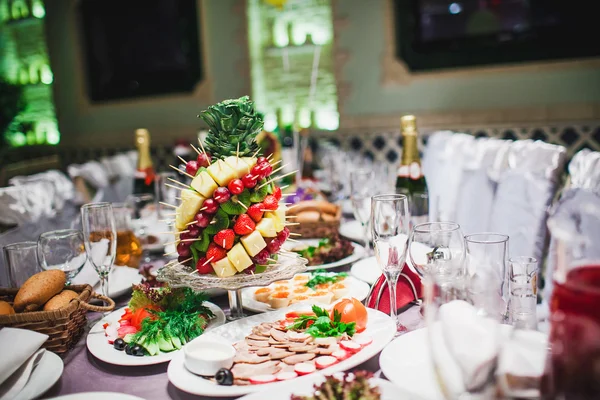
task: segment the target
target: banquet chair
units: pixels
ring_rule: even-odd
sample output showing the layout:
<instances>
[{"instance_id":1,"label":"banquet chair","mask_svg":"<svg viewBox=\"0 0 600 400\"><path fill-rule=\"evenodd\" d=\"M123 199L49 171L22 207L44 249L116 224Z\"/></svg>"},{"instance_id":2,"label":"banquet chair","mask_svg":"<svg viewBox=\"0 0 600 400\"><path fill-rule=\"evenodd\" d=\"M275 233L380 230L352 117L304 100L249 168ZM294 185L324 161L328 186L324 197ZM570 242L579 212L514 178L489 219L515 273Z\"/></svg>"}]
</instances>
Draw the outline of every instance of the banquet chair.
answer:
<instances>
[{"instance_id":1,"label":"banquet chair","mask_svg":"<svg viewBox=\"0 0 600 400\"><path fill-rule=\"evenodd\" d=\"M109 184L104 193L103 201L114 202L124 202L129 195L133 193L133 183L135 171L135 166L132 165L131 158L125 153L101 159L100 161L107 171L109 179Z\"/></svg>"},{"instance_id":2,"label":"banquet chair","mask_svg":"<svg viewBox=\"0 0 600 400\"><path fill-rule=\"evenodd\" d=\"M509 257L528 256L535 257L541 267L548 242L548 232L546 224L549 208L561 184L561 177L567 158L566 148L539 141L523 140L511 142L507 154L506 165L497 177L497 187L491 210L488 231L506 234L510 237L509 248Z\"/></svg>"},{"instance_id":3,"label":"banquet chair","mask_svg":"<svg viewBox=\"0 0 600 400\"><path fill-rule=\"evenodd\" d=\"M109 179L108 172L102 164L96 161L90 161L82 165L75 164L69 165L67 168L68 173L74 183L78 196L77 202L80 204L91 202L97 202L102 201L105 191L109 184Z\"/></svg>"},{"instance_id":4,"label":"banquet chair","mask_svg":"<svg viewBox=\"0 0 600 400\"><path fill-rule=\"evenodd\" d=\"M9 180L9 185L17 186L32 182L47 181L52 185L53 193L53 201L56 209L60 210L64 207L65 203L74 201L75 197L75 190L73 182L61 171L53 169L36 174L25 176L15 176Z\"/></svg>"},{"instance_id":5,"label":"banquet chair","mask_svg":"<svg viewBox=\"0 0 600 400\"><path fill-rule=\"evenodd\" d=\"M587 201L591 201L600 204L600 152L595 152L585 149L575 154L568 166L568 179L565 189L556 205L553 207L552 214L568 213L571 210L578 210L581 204ZM550 298L553 288L552 277L555 266L556 244L555 240L551 239L549 254L544 273L544 281L543 298L545 303ZM600 227L596 226L591 226L584 221L581 221L580 228L585 232L591 234L588 236L597 238L597 242L600 243ZM600 259L600 245L595 247L599 250L599 254L595 254L596 259Z\"/></svg>"}]
</instances>

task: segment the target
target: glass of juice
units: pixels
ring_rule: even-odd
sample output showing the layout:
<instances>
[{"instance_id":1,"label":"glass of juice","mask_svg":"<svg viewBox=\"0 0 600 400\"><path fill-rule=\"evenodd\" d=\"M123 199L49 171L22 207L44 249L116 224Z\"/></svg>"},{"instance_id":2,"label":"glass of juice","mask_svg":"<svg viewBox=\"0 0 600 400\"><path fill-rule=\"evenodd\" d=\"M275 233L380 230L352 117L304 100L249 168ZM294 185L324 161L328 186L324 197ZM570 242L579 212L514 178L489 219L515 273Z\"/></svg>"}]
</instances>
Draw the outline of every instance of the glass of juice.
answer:
<instances>
[{"instance_id":1,"label":"glass of juice","mask_svg":"<svg viewBox=\"0 0 600 400\"><path fill-rule=\"evenodd\" d=\"M554 267L553 276L554 289L550 301L550 351L547 361L542 387L543 398L554 399L600 399L600 196L593 193L581 191L575 192L566 192L548 223L553 239L553 248L551 252Z\"/></svg>"},{"instance_id":2,"label":"glass of juice","mask_svg":"<svg viewBox=\"0 0 600 400\"><path fill-rule=\"evenodd\" d=\"M113 209L117 234L117 245L116 250L115 265L126 266L134 268L138 268L142 257L142 244L134 232L131 219L132 215L132 210L125 204L117 203L119 204L113 204Z\"/></svg>"}]
</instances>

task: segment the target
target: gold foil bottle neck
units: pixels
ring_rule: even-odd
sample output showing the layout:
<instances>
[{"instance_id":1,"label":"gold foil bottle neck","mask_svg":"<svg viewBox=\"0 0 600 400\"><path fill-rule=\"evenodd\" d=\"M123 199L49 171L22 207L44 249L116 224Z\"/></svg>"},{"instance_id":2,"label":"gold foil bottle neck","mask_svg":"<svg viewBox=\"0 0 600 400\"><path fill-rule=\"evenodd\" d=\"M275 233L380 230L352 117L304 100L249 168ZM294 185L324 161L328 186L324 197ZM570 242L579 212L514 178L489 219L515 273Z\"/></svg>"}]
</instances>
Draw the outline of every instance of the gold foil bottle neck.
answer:
<instances>
[{"instance_id":1,"label":"gold foil bottle neck","mask_svg":"<svg viewBox=\"0 0 600 400\"><path fill-rule=\"evenodd\" d=\"M135 133L136 139L136 145L139 146L146 145L144 146L149 146L150 142L149 130L141 128L143 129L136 129Z\"/></svg>"},{"instance_id":2,"label":"gold foil bottle neck","mask_svg":"<svg viewBox=\"0 0 600 400\"><path fill-rule=\"evenodd\" d=\"M416 118L414 115L406 115L401 117L401 126L402 134L405 135L417 135Z\"/></svg>"}]
</instances>

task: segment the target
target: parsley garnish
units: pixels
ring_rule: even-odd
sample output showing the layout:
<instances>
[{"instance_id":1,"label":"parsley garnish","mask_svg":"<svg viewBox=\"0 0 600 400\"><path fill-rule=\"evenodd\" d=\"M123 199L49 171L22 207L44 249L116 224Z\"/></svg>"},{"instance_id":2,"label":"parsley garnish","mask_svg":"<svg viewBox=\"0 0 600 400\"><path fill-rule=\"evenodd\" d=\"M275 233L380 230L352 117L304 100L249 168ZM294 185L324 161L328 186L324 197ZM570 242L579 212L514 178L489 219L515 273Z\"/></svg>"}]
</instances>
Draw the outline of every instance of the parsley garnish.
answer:
<instances>
[{"instance_id":1,"label":"parsley garnish","mask_svg":"<svg viewBox=\"0 0 600 400\"><path fill-rule=\"evenodd\" d=\"M337 337L342 335L345 333L352 337L355 332L355 322L347 323L341 322L341 314L336 310L334 310L334 317L332 321L328 312L328 311L313 304L312 310L315 315L303 315L295 319L293 324L286 327L289 330L302 330L306 329L306 333L314 337Z\"/></svg>"},{"instance_id":2,"label":"parsley garnish","mask_svg":"<svg viewBox=\"0 0 600 400\"><path fill-rule=\"evenodd\" d=\"M344 272L332 275L326 274L324 270L316 270L313 274L312 278L304 285L312 289L321 284L330 283L334 283L344 277L348 277L348 274Z\"/></svg>"}]
</instances>

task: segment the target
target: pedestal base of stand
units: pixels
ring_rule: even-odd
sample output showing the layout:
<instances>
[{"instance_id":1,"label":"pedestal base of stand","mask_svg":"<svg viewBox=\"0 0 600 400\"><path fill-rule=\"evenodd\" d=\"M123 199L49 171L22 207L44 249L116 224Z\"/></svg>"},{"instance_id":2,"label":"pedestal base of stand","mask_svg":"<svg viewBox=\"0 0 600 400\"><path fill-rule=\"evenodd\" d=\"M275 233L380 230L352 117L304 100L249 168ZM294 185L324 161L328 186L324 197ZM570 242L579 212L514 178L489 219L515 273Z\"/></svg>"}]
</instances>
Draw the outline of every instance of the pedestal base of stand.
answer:
<instances>
[{"instance_id":1,"label":"pedestal base of stand","mask_svg":"<svg viewBox=\"0 0 600 400\"><path fill-rule=\"evenodd\" d=\"M227 321L233 321L241 319L247 316L243 313L242 298L241 290L228 290L229 306L229 312L226 316Z\"/></svg>"}]
</instances>

